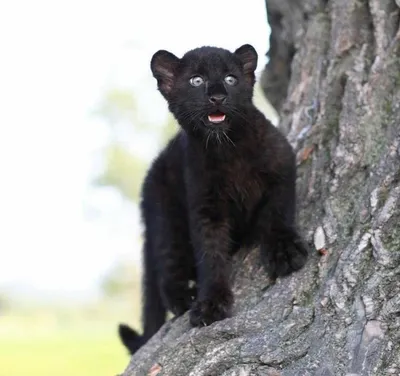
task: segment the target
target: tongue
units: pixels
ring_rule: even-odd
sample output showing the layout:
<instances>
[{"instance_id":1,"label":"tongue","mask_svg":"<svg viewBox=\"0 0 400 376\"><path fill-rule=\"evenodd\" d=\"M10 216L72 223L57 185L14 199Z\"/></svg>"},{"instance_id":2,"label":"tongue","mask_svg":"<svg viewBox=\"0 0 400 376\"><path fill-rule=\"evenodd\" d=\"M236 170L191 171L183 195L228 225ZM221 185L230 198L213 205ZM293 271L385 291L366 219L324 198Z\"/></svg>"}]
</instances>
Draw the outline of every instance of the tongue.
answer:
<instances>
[{"instance_id":1,"label":"tongue","mask_svg":"<svg viewBox=\"0 0 400 376\"><path fill-rule=\"evenodd\" d=\"M213 123L219 123L224 121L225 119L225 115L223 114L212 114L208 116L209 121Z\"/></svg>"}]
</instances>

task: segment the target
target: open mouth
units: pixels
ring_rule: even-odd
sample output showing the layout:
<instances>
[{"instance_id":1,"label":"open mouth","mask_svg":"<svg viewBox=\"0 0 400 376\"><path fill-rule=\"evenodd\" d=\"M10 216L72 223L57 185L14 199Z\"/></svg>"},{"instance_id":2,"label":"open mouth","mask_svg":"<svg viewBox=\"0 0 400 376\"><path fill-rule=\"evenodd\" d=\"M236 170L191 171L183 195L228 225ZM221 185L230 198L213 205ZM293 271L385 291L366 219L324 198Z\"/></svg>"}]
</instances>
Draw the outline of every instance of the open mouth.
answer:
<instances>
[{"instance_id":1,"label":"open mouth","mask_svg":"<svg viewBox=\"0 0 400 376\"><path fill-rule=\"evenodd\" d=\"M208 114L208 119L211 123L215 124L222 123L225 119L226 115L220 112L217 112L209 115Z\"/></svg>"}]
</instances>

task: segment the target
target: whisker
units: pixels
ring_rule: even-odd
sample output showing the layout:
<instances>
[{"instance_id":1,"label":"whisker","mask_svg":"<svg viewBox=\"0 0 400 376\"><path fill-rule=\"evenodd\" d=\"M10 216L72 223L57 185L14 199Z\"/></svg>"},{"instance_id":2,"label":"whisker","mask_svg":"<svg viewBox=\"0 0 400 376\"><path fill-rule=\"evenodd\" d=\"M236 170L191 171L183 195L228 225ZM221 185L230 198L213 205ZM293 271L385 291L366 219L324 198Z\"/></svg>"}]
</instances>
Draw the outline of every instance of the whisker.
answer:
<instances>
[{"instance_id":1,"label":"whisker","mask_svg":"<svg viewBox=\"0 0 400 376\"><path fill-rule=\"evenodd\" d=\"M235 144L230 137L223 131L223 135L225 136L226 140L230 142L235 148L236 146Z\"/></svg>"},{"instance_id":2,"label":"whisker","mask_svg":"<svg viewBox=\"0 0 400 376\"><path fill-rule=\"evenodd\" d=\"M206 141L206 150L208 147L208 143L212 132L210 132L212 131L208 132L208 135Z\"/></svg>"},{"instance_id":3,"label":"whisker","mask_svg":"<svg viewBox=\"0 0 400 376\"><path fill-rule=\"evenodd\" d=\"M217 135L217 139L220 145L222 144L220 137L220 132L217 132L216 135Z\"/></svg>"}]
</instances>

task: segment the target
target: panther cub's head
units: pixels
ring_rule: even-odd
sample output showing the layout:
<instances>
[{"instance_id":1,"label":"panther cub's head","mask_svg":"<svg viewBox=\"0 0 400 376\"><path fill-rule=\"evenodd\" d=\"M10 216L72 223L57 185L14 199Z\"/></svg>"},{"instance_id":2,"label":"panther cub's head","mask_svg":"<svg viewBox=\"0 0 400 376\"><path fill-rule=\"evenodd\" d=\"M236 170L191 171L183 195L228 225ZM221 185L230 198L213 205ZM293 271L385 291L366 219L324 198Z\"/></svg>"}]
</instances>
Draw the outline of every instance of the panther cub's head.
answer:
<instances>
[{"instance_id":1,"label":"panther cub's head","mask_svg":"<svg viewBox=\"0 0 400 376\"><path fill-rule=\"evenodd\" d=\"M201 47L188 52L180 59L168 51L160 50L153 55L151 62L151 68L154 76L157 80L159 90L168 102L170 110L184 129L188 131L199 131L206 134L210 132L228 131L235 123L243 121L244 109L251 103L255 78L254 72L257 65L257 53L251 45L247 44L237 49L234 53L224 49L213 47Z\"/></svg>"}]
</instances>

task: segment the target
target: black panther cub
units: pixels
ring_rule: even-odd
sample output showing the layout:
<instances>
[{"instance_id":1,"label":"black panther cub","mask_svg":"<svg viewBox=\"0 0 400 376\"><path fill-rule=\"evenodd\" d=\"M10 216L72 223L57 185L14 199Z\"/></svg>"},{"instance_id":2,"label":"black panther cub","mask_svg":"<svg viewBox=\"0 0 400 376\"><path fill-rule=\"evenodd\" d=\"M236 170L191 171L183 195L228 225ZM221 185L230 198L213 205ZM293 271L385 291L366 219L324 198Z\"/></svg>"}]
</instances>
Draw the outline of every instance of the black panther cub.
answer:
<instances>
[{"instance_id":1,"label":"black panther cub","mask_svg":"<svg viewBox=\"0 0 400 376\"><path fill-rule=\"evenodd\" d=\"M187 52L181 59L163 49L155 53L151 61L151 68L160 92L168 102L170 109L182 128L153 163L143 185L141 208L145 227L143 295L144 299L143 318L144 332L141 336L124 324L119 326L119 333L124 343L132 354L155 333L166 320L166 310L180 316L190 308L190 321L193 326L207 325L230 316L233 298L229 283L230 259L233 252L244 246L260 245L262 258L272 277L287 275L303 266L307 258L307 250L295 227L295 158L292 148L284 137L256 108L252 102L257 55L252 45L244 45L233 53L221 48L203 47ZM189 281L195 281L196 287L191 289Z\"/></svg>"}]
</instances>

